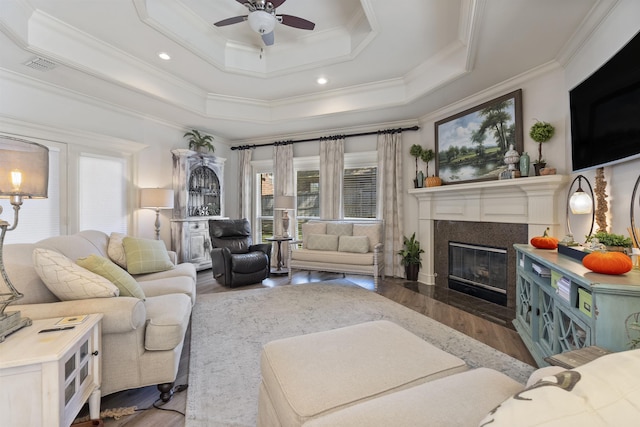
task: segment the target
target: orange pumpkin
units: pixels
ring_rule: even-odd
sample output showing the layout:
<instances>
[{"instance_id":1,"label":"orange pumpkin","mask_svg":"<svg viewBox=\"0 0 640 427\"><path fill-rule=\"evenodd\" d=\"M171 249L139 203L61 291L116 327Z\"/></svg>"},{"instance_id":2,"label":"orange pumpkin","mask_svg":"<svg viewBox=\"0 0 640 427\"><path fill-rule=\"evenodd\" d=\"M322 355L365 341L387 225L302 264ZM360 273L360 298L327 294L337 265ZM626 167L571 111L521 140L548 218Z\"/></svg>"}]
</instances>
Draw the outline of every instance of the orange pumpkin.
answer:
<instances>
[{"instance_id":1,"label":"orange pumpkin","mask_svg":"<svg viewBox=\"0 0 640 427\"><path fill-rule=\"evenodd\" d=\"M544 232L543 236L538 236L534 237L530 240L531 245L539 249L556 249L558 245L558 239L554 237L548 235L549 230L548 226Z\"/></svg>"},{"instance_id":2,"label":"orange pumpkin","mask_svg":"<svg viewBox=\"0 0 640 427\"><path fill-rule=\"evenodd\" d=\"M583 265L590 270L597 273L613 275L620 275L628 272L633 268L633 264L631 258L623 252L612 251L608 252L596 251L585 256L582 261Z\"/></svg>"}]
</instances>

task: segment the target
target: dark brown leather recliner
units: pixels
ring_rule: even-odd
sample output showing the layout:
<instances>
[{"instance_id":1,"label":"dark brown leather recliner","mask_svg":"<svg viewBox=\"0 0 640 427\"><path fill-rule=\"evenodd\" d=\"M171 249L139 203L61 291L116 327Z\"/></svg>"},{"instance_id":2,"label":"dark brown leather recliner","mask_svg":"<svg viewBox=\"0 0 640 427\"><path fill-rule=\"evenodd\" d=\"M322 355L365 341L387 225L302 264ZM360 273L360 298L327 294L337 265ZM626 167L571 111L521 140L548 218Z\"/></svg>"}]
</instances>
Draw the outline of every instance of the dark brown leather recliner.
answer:
<instances>
[{"instance_id":1,"label":"dark brown leather recliner","mask_svg":"<svg viewBox=\"0 0 640 427\"><path fill-rule=\"evenodd\" d=\"M270 243L252 244L251 227L248 219L235 219L233 220L209 220L209 231L212 248L211 253L213 275L218 282L225 286L234 287L258 283L269 276L270 270L272 245Z\"/></svg>"}]
</instances>

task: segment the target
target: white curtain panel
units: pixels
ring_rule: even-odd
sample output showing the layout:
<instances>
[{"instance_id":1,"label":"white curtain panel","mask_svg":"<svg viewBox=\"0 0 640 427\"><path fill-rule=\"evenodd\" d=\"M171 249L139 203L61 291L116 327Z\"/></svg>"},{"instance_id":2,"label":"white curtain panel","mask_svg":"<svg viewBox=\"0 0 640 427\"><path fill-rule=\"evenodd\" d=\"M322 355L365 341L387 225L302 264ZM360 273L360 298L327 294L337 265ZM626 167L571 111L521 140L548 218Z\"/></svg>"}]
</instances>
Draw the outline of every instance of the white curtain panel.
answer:
<instances>
[{"instance_id":1,"label":"white curtain panel","mask_svg":"<svg viewBox=\"0 0 640 427\"><path fill-rule=\"evenodd\" d=\"M253 190L252 180L253 176L251 164L252 150L250 149L245 149L240 152L239 159L239 187L238 191L239 195L239 207L240 217L243 218L252 219L252 188ZM252 230L256 229L254 226Z\"/></svg>"},{"instance_id":2,"label":"white curtain panel","mask_svg":"<svg viewBox=\"0 0 640 427\"><path fill-rule=\"evenodd\" d=\"M384 250L385 274L397 277L404 277L405 273L400 263L400 257L396 254L402 249L404 228L402 215L403 209L403 190L402 140L401 133L380 133L378 137L377 145L378 159L378 217L384 220Z\"/></svg>"},{"instance_id":3,"label":"white curtain panel","mask_svg":"<svg viewBox=\"0 0 640 427\"><path fill-rule=\"evenodd\" d=\"M320 192L320 215L322 219L343 219L342 193L344 170L344 138L337 138L335 139L320 140L320 168L319 172Z\"/></svg>"},{"instance_id":4,"label":"white curtain panel","mask_svg":"<svg viewBox=\"0 0 640 427\"><path fill-rule=\"evenodd\" d=\"M294 180L293 169L293 145L290 143L286 144L278 144L274 145L274 196L285 195L295 195L293 184ZM282 211L274 211L274 233L277 235L282 235ZM292 228L294 223L295 213L289 212L291 218L290 223L290 228ZM288 234L293 235L290 229ZM286 245L282 245L284 250Z\"/></svg>"}]
</instances>

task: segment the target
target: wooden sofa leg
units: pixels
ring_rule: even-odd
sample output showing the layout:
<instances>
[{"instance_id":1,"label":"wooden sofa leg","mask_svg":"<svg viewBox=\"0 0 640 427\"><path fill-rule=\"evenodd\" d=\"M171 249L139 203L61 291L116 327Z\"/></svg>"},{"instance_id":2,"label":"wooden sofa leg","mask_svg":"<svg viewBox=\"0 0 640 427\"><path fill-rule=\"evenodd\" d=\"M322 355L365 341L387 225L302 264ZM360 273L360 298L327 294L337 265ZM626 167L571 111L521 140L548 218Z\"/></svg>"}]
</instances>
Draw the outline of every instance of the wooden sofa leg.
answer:
<instances>
[{"instance_id":1,"label":"wooden sofa leg","mask_svg":"<svg viewBox=\"0 0 640 427\"><path fill-rule=\"evenodd\" d=\"M173 384L175 383L164 383L162 384L158 384L157 387L160 392L160 399L165 403L171 400L171 399L173 395Z\"/></svg>"}]
</instances>

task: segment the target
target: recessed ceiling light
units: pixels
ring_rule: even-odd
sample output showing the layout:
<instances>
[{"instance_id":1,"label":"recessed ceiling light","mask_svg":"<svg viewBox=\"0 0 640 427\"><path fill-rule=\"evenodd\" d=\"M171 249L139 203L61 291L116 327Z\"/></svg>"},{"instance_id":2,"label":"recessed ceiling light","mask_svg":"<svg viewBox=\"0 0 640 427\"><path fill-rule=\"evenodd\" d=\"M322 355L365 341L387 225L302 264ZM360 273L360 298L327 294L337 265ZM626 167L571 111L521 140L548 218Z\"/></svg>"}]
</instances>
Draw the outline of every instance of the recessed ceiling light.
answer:
<instances>
[{"instance_id":1,"label":"recessed ceiling light","mask_svg":"<svg viewBox=\"0 0 640 427\"><path fill-rule=\"evenodd\" d=\"M169 54L165 52L159 52L158 54L159 58L163 59L164 60L170 60L171 58Z\"/></svg>"},{"instance_id":2,"label":"recessed ceiling light","mask_svg":"<svg viewBox=\"0 0 640 427\"><path fill-rule=\"evenodd\" d=\"M317 83L320 85L324 85L328 83L328 79L324 77L320 77L317 79Z\"/></svg>"}]
</instances>

